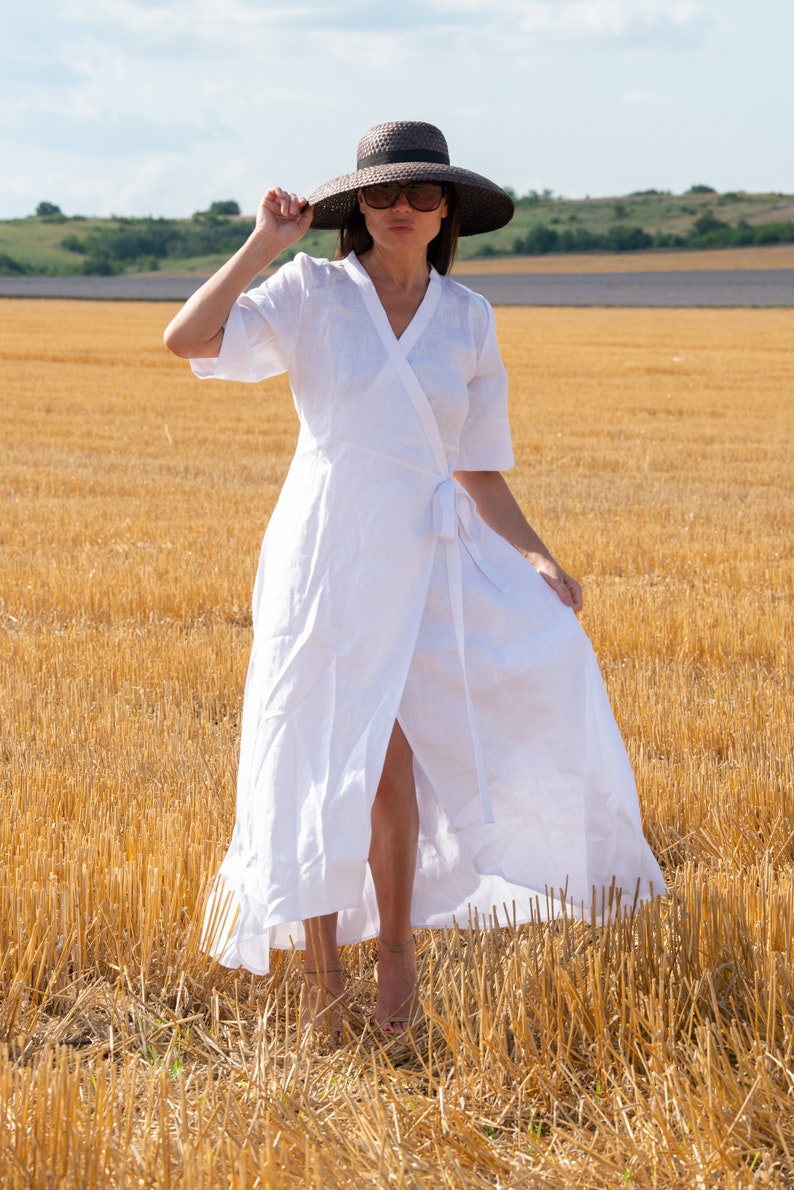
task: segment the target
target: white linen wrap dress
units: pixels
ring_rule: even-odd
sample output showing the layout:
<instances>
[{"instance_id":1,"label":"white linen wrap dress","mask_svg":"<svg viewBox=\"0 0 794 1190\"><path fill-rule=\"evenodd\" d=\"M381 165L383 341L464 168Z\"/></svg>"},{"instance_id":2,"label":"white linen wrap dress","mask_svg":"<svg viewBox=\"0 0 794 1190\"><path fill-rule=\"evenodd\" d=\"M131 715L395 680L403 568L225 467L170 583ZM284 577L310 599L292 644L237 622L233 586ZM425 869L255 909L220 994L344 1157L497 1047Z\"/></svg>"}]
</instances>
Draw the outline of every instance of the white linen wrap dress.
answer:
<instances>
[{"instance_id":1,"label":"white linen wrap dress","mask_svg":"<svg viewBox=\"0 0 794 1190\"><path fill-rule=\"evenodd\" d=\"M632 905L664 890L663 878L644 838L634 780L592 650L574 615L516 550L481 521L469 496L451 476L455 470L503 470L513 466L504 371L496 343L493 311L484 299L433 270L424 301L398 341L366 273L355 256L332 263L302 255L238 300L228 319L219 359L191 361L197 376L255 382L288 370L301 425L296 452L265 534L253 597L253 642L242 715L236 825L204 921L206 947L226 965L267 973L270 947L303 946L303 919L338 911L341 944L376 935L377 909L369 870L370 812L394 723L398 719L412 748L421 824L411 920L416 928L467 922L475 910L480 921L524 920L557 912L563 899L573 912L604 914Z\"/></svg>"}]
</instances>

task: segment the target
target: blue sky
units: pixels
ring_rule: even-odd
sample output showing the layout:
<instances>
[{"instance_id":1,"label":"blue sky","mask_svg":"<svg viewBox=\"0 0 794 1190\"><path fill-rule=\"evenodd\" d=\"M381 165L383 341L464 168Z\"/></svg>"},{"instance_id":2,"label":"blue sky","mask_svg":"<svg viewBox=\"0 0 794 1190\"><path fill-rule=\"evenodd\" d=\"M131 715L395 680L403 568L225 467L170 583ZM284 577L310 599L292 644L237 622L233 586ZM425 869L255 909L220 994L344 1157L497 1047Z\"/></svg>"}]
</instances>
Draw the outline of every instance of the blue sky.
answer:
<instances>
[{"instance_id":1,"label":"blue sky","mask_svg":"<svg viewBox=\"0 0 794 1190\"><path fill-rule=\"evenodd\" d=\"M650 187L680 192L699 182L725 190L794 192L794 88L791 83L794 12L793 0L415 0L276 3L258 0L20 0L0 15L0 218L26 216L43 200L56 202L66 214L186 216L216 200L233 198L252 213L265 186L275 183L303 192L354 167L356 144L363 130L382 120L416 118L437 123L447 135L453 161L522 192L546 188L568 197L620 195Z\"/></svg>"}]
</instances>

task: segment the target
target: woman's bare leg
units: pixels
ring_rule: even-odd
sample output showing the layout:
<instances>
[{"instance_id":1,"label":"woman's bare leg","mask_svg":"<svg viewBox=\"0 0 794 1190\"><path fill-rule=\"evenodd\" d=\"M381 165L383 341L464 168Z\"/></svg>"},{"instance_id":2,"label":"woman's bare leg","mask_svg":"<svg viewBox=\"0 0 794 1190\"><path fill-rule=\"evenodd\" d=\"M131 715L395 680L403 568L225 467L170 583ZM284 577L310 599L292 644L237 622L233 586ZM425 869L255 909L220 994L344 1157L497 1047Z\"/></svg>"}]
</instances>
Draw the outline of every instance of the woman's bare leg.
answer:
<instances>
[{"instance_id":1,"label":"woman's bare leg","mask_svg":"<svg viewBox=\"0 0 794 1190\"><path fill-rule=\"evenodd\" d=\"M340 1009L340 1002L345 990L337 941L337 914L333 913L304 921L306 942L304 966L305 979L308 992L306 1021L334 1032L341 1030L343 1014Z\"/></svg>"},{"instance_id":2,"label":"woman's bare leg","mask_svg":"<svg viewBox=\"0 0 794 1190\"><path fill-rule=\"evenodd\" d=\"M415 950L412 945L404 946L412 937L410 913L418 845L419 820L413 771L413 755L400 725L395 723L371 813L372 832L369 859L380 917L380 938L385 945L378 949L378 995L374 1018L380 1022L393 1025L396 1031L410 1019L417 978ZM335 913L305 920L304 925L306 940L305 963L309 985L314 984L328 993L325 997L314 997L315 1005L330 1004L345 993L337 941L337 917Z\"/></svg>"},{"instance_id":3,"label":"woman's bare leg","mask_svg":"<svg viewBox=\"0 0 794 1190\"><path fill-rule=\"evenodd\" d=\"M412 752L400 725L395 722L371 814L372 832L369 858L380 918L380 945L378 956L378 994L374 1019L398 1031L406 1026L412 1014L417 978L415 947L408 944L412 936L411 921L411 905L416 867L419 827Z\"/></svg>"},{"instance_id":4,"label":"woman's bare leg","mask_svg":"<svg viewBox=\"0 0 794 1190\"><path fill-rule=\"evenodd\" d=\"M323 972L338 966L340 961L337 940L337 914L334 913L305 920L304 925L306 938L305 965L309 969Z\"/></svg>"}]
</instances>

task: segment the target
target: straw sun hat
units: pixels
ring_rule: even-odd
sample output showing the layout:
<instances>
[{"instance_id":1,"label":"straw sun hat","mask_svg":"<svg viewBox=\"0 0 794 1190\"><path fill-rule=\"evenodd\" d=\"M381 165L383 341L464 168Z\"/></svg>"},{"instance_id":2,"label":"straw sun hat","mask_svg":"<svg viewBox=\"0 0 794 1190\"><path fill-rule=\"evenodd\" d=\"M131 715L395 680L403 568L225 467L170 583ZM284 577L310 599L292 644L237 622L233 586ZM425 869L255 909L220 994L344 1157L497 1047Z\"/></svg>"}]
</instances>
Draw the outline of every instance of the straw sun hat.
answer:
<instances>
[{"instance_id":1,"label":"straw sun hat","mask_svg":"<svg viewBox=\"0 0 794 1190\"><path fill-rule=\"evenodd\" d=\"M455 183L460 209L460 235L469 235L494 230L508 223L514 214L514 202L501 187L477 173L450 165L447 143L441 131L431 124L413 121L398 121L376 125L363 135L358 146L356 171L333 179L313 192L308 201L314 209L312 227L318 229L339 229L344 225L355 204L357 191L360 187L387 182L417 179Z\"/></svg>"}]
</instances>

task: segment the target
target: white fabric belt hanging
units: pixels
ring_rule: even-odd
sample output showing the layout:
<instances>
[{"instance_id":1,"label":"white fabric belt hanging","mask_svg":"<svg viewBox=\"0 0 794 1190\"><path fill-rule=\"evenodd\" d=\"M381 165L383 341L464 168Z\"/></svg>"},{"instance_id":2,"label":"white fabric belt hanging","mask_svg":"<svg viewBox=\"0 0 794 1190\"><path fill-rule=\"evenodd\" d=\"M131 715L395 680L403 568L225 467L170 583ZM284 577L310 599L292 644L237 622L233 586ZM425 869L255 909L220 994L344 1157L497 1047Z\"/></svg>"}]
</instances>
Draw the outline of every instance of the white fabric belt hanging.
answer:
<instances>
[{"instance_id":1,"label":"white fabric belt hanging","mask_svg":"<svg viewBox=\"0 0 794 1190\"><path fill-rule=\"evenodd\" d=\"M486 578L501 591L507 591L507 586L498 573L488 562L475 544L482 537L482 524L476 515L476 503L467 491L453 478L449 477L437 486L433 500L433 524L435 535L445 542L453 541L459 531L461 536L460 543Z\"/></svg>"},{"instance_id":2,"label":"white fabric belt hanging","mask_svg":"<svg viewBox=\"0 0 794 1190\"><path fill-rule=\"evenodd\" d=\"M463 580L460 549L464 547L486 577L503 589L474 543L481 533L479 522L475 518L476 504L469 494L454 478L450 477L438 484L433 496L433 526L437 537L447 544L446 556L449 591L454 631L462 675L469 727L474 753L479 794L484 822L490 823L495 821L491 804L480 736L470 692L466 666L463 596Z\"/></svg>"}]
</instances>

